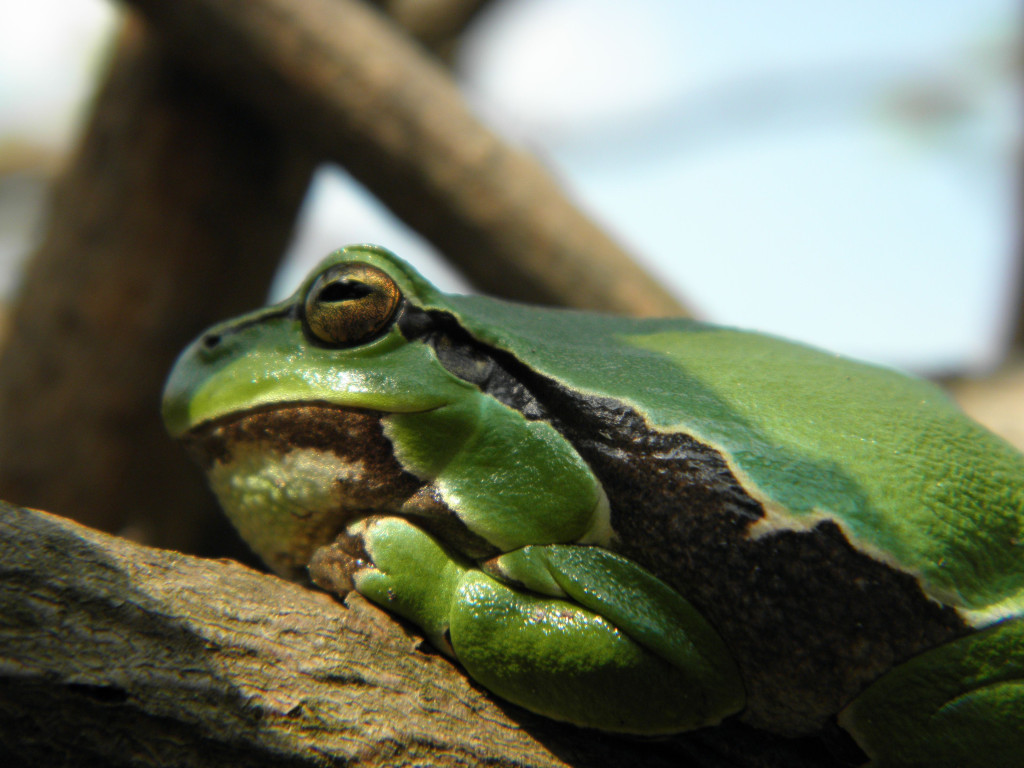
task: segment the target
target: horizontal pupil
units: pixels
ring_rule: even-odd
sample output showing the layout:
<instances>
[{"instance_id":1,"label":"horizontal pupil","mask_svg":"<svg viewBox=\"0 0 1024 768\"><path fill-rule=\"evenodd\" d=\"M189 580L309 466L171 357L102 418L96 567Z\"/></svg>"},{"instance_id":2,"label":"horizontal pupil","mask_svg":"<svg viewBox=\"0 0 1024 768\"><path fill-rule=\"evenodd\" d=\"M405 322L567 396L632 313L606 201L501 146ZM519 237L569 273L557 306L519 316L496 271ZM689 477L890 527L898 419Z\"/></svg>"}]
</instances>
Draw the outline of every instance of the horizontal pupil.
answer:
<instances>
[{"instance_id":1,"label":"horizontal pupil","mask_svg":"<svg viewBox=\"0 0 1024 768\"><path fill-rule=\"evenodd\" d=\"M373 291L372 287L362 282L345 280L329 284L323 288L317 299L322 302L341 302L364 298L370 295Z\"/></svg>"}]
</instances>

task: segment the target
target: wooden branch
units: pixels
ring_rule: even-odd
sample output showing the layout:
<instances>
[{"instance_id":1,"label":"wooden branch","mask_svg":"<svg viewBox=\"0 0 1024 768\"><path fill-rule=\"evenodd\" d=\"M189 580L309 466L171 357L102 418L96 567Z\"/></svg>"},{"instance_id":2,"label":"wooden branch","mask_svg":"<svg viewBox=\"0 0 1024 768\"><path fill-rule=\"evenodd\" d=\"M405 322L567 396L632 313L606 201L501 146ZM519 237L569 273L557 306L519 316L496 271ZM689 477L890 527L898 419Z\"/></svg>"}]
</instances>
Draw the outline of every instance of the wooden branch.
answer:
<instances>
[{"instance_id":1,"label":"wooden branch","mask_svg":"<svg viewBox=\"0 0 1024 768\"><path fill-rule=\"evenodd\" d=\"M1010 333L1010 353L1019 356L1024 348L1024 253L1020 253L1017 258L1016 271L1016 287L1014 293L1015 304L1012 310L1012 323Z\"/></svg>"},{"instance_id":2,"label":"wooden branch","mask_svg":"<svg viewBox=\"0 0 1024 768\"><path fill-rule=\"evenodd\" d=\"M451 64L458 43L464 31L487 6L493 4L493 0L371 0L372 4L381 8L403 29L427 48L445 64Z\"/></svg>"},{"instance_id":3,"label":"wooden branch","mask_svg":"<svg viewBox=\"0 0 1024 768\"><path fill-rule=\"evenodd\" d=\"M111 531L131 526L135 535L169 546L203 551L209 520L217 520L202 480L167 437L159 416L159 392L172 361L188 341L215 320L262 303L269 280L286 245L315 162L300 145L285 140L254 113L184 66L138 24L127 24L104 85L96 98L88 128L55 190L42 246L28 263L0 364L0 497L57 511Z\"/></svg>"},{"instance_id":4,"label":"wooden branch","mask_svg":"<svg viewBox=\"0 0 1024 768\"><path fill-rule=\"evenodd\" d=\"M456 666L440 656L417 649L418 640L387 615L353 595L344 607L330 597L225 560L206 560L135 544L45 513L0 505L0 752L17 764L80 766L316 766L356 763L362 766L642 766L733 765L690 758L693 748L672 741L646 742L614 738L556 723L499 703L468 682Z\"/></svg>"},{"instance_id":5,"label":"wooden branch","mask_svg":"<svg viewBox=\"0 0 1024 768\"><path fill-rule=\"evenodd\" d=\"M426 236L478 286L495 294L528 300L646 315L680 314L680 306L664 288L633 264L621 248L571 204L549 174L533 158L501 141L473 116L443 69L373 9L358 0L125 0L144 13L171 48L199 64L272 121L304 137L311 147L344 166L405 221Z\"/></svg>"},{"instance_id":6,"label":"wooden branch","mask_svg":"<svg viewBox=\"0 0 1024 768\"><path fill-rule=\"evenodd\" d=\"M1018 219L1016 226L1015 251L1016 259L1012 270L1013 288L1012 298L1014 302L1010 309L1011 314L1009 332L1009 346L1008 357L1019 360L1024 349L1024 239L1021 235L1021 227ZM1024 189L1022 181L1018 176L1017 183L1017 205L1021 205L1021 193Z\"/></svg>"}]
</instances>

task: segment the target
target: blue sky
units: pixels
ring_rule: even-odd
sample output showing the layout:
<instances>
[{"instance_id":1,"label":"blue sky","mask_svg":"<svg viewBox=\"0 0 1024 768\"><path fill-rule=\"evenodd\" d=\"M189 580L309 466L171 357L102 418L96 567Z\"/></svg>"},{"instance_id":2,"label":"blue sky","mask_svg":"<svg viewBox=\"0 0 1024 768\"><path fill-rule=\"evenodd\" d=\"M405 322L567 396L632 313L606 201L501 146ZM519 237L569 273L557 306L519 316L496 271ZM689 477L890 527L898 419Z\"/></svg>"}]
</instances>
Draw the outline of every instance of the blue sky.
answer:
<instances>
[{"instance_id":1,"label":"blue sky","mask_svg":"<svg viewBox=\"0 0 1024 768\"><path fill-rule=\"evenodd\" d=\"M727 0L712 3L651 0L626 4L609 0L517 0L497 5L475 32L460 64L467 93L483 116L505 135L538 153L586 208L709 320L771 331L849 354L927 372L991 365L1000 354L1009 307L1017 234L1015 195L1020 125L1017 72L1019 9L1008 0L818 2L793 0L764 4ZM441 282L457 290L462 284L431 261L415 238L389 240ZM349 192L323 192L339 200Z\"/></svg>"},{"instance_id":2,"label":"blue sky","mask_svg":"<svg viewBox=\"0 0 1024 768\"><path fill-rule=\"evenodd\" d=\"M587 206L704 314L719 322L762 328L860 356L923 369L991 362L1001 341L1016 243L1015 195L1019 138L1017 3L1004 0L822 2L790 0L761 4L729 0L710 3L663 0L626 4L604 0L524 0L506 5L501 15L519 14L518 22L495 18L468 53L468 88L490 119L539 149Z\"/></svg>"},{"instance_id":3,"label":"blue sky","mask_svg":"<svg viewBox=\"0 0 1024 768\"><path fill-rule=\"evenodd\" d=\"M764 4L739 0L509 0L495 4L471 34L458 68L467 93L480 114L504 135L539 154L575 198L708 320L776 332L853 355L927 372L992 365L1002 349L1017 263L1017 173L1020 151L1020 9L1016 0L779 0ZM73 135L73 106L82 103L103 49L102 28L109 25L111 4L99 0L43 0L0 6L0 140L60 142ZM466 287L424 244L337 173L327 172L312 194L290 260L275 290L285 291L323 254L349 241L378 241L396 250L449 290ZM21 239L0 231L0 258L24 250Z\"/></svg>"}]
</instances>

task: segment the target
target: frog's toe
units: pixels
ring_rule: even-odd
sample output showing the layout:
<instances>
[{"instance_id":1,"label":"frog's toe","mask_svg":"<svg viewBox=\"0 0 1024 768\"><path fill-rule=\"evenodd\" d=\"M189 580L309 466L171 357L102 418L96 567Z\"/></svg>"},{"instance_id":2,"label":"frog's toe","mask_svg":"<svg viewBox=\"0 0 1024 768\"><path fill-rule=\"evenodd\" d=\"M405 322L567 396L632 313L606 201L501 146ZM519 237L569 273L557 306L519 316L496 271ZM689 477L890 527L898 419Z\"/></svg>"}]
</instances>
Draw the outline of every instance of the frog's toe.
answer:
<instances>
[{"instance_id":1,"label":"frog's toe","mask_svg":"<svg viewBox=\"0 0 1024 768\"><path fill-rule=\"evenodd\" d=\"M370 600L420 626L434 646L447 653L452 653L447 637L452 603L459 583L469 566L456 556L450 553L432 537L401 517L371 517L350 526L346 533L359 541L366 556L361 566L353 569L350 576L353 587Z\"/></svg>"}]
</instances>

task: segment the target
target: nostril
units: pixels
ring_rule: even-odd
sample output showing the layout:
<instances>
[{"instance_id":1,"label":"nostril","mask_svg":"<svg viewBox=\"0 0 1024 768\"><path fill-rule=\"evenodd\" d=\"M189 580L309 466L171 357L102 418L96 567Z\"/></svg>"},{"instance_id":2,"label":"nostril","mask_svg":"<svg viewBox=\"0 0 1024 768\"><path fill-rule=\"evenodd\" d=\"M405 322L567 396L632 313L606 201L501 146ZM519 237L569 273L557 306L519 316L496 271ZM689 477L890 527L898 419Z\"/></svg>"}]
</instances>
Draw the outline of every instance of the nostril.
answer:
<instances>
[{"instance_id":1,"label":"nostril","mask_svg":"<svg viewBox=\"0 0 1024 768\"><path fill-rule=\"evenodd\" d=\"M208 350L215 349L220 343L222 338L220 334L212 333L204 336L202 342L204 348Z\"/></svg>"}]
</instances>

